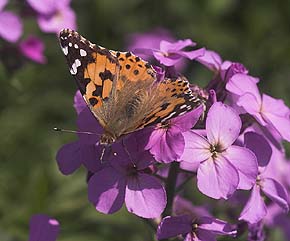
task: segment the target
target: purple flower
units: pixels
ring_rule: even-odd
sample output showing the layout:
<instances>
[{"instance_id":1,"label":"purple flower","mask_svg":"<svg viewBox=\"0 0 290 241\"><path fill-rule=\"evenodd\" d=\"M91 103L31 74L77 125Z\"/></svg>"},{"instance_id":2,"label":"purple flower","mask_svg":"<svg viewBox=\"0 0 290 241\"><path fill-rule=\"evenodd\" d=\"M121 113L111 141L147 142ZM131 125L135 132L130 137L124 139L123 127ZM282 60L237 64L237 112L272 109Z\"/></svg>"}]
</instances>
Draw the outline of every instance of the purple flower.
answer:
<instances>
[{"instance_id":1,"label":"purple flower","mask_svg":"<svg viewBox=\"0 0 290 241\"><path fill-rule=\"evenodd\" d=\"M242 73L247 74L248 70L245 68L243 64L235 62L227 61L223 61L219 54L215 52L210 50L206 50L203 56L198 57L196 60L202 64L215 73L221 75L218 77L220 77L219 81L228 82L229 79L234 75L238 73Z\"/></svg>"},{"instance_id":2,"label":"purple flower","mask_svg":"<svg viewBox=\"0 0 290 241\"><path fill-rule=\"evenodd\" d=\"M44 51L44 43L38 38L34 36L30 36L25 40L20 43L20 50L24 56L38 63L44 64L45 62L46 64L46 58L43 53Z\"/></svg>"},{"instance_id":3,"label":"purple flower","mask_svg":"<svg viewBox=\"0 0 290 241\"><path fill-rule=\"evenodd\" d=\"M78 115L79 114L83 111L81 110L83 110L88 107L87 106L87 105L80 91L78 91L80 90L76 91L74 98L74 105L73 105Z\"/></svg>"},{"instance_id":4,"label":"purple flower","mask_svg":"<svg viewBox=\"0 0 290 241\"><path fill-rule=\"evenodd\" d=\"M168 30L161 28L157 28L153 30L148 32L142 33L138 33L130 34L127 39L127 49L133 52L137 49L144 48L145 45L147 49L158 49L162 40L172 41L172 42L176 40L172 37L172 35ZM149 60L148 55L141 54L138 55L143 58Z\"/></svg>"},{"instance_id":5,"label":"purple flower","mask_svg":"<svg viewBox=\"0 0 290 241\"><path fill-rule=\"evenodd\" d=\"M104 149L98 145L99 138L103 131L103 128L101 127L96 119L88 108L85 108L78 116L77 120L78 128L79 133L78 134L79 139L77 141L64 145L58 152L56 157L59 169L65 175L71 174L76 170L83 164L87 169L89 171L93 173L97 171L101 168L100 158ZM110 154L110 152L105 152L105 154ZM110 158L105 155L105 159Z\"/></svg>"},{"instance_id":6,"label":"purple flower","mask_svg":"<svg viewBox=\"0 0 290 241\"><path fill-rule=\"evenodd\" d=\"M119 210L125 202L128 211L145 218L155 218L160 216L166 205L166 196L165 191L159 180L150 174L151 170L149 166L155 161L148 151L144 151L138 145L136 136L132 135L123 141L123 145L115 153L111 160L107 162L106 166L96 173L90 178L88 185L88 195L89 199L95 206L98 211L108 214L113 213Z\"/></svg>"},{"instance_id":7,"label":"purple flower","mask_svg":"<svg viewBox=\"0 0 290 241\"><path fill-rule=\"evenodd\" d=\"M184 40L177 40L179 41L173 43L163 40L160 43L160 49L158 50L154 50L153 48L153 54L156 59L162 64L166 66L173 66L179 62L183 57L187 58L191 60L195 59L203 55L205 50L204 48L199 49L190 51L188 51L182 50L186 47L191 46L196 46L196 43L192 42L189 38Z\"/></svg>"},{"instance_id":8,"label":"purple flower","mask_svg":"<svg viewBox=\"0 0 290 241\"><path fill-rule=\"evenodd\" d=\"M212 71L216 73L220 72L222 63L222 60L219 54L213 51L209 50L205 50L204 55L197 58L196 59L196 60Z\"/></svg>"},{"instance_id":9,"label":"purple flower","mask_svg":"<svg viewBox=\"0 0 290 241\"><path fill-rule=\"evenodd\" d=\"M0 3L0 37L10 42L15 42L19 39L22 34L23 28L22 23L19 17L13 13L9 11L3 11L3 9L6 5L7 4L7 0L1 0Z\"/></svg>"},{"instance_id":10,"label":"purple flower","mask_svg":"<svg viewBox=\"0 0 290 241\"><path fill-rule=\"evenodd\" d=\"M159 124L155 127L148 127L143 131L139 133L143 136L142 140L148 140L148 141L145 147L146 150L150 150L150 153L154 155L155 159L160 162L168 163L178 159L183 152L185 144L183 133L190 130L196 123L200 117L203 112L203 106L200 106L188 113L179 117L172 119L165 123ZM148 135L150 137L144 137Z\"/></svg>"},{"instance_id":11,"label":"purple flower","mask_svg":"<svg viewBox=\"0 0 290 241\"><path fill-rule=\"evenodd\" d=\"M185 241L212 241L216 240L216 235L229 235L233 236L237 233L229 224L221 220L217 219L213 217L203 208L199 207L195 207L189 202L179 197L176 197L174 205L174 210L177 216L169 216L164 218L160 224L157 231L157 239L165 239L179 235L183 235Z\"/></svg>"},{"instance_id":12,"label":"purple flower","mask_svg":"<svg viewBox=\"0 0 290 241\"><path fill-rule=\"evenodd\" d=\"M258 88L256 84L256 78L243 74L235 74L226 85L226 89L232 93L238 96L237 105L243 107L246 112L250 114L258 121L260 125L267 127L273 128L280 134L283 139L290 141L290 112L288 107L284 104L283 100L273 98L265 94L260 95Z\"/></svg>"},{"instance_id":13,"label":"purple flower","mask_svg":"<svg viewBox=\"0 0 290 241\"><path fill-rule=\"evenodd\" d=\"M59 223L57 220L50 217L46 215L40 214L36 214L31 217L30 222L29 241L56 241L59 231Z\"/></svg>"},{"instance_id":14,"label":"purple flower","mask_svg":"<svg viewBox=\"0 0 290 241\"><path fill-rule=\"evenodd\" d=\"M245 146L254 152L257 158L259 165L260 172L257 178L256 183L253 188L251 194L250 198L241 213L239 220L244 220L252 224L257 223L265 217L267 213L267 208L262 195L261 196L261 191L275 203L279 205L285 212L289 211L287 190L277 181L271 177L267 177L261 170L265 170L264 168L269 162L272 153L270 145L267 142L262 136L256 133L252 132L247 132L245 135Z\"/></svg>"},{"instance_id":15,"label":"purple flower","mask_svg":"<svg viewBox=\"0 0 290 241\"><path fill-rule=\"evenodd\" d=\"M76 17L74 11L70 8L69 3L70 5L70 0L41 0L43 1L35 0L27 0L30 5L38 14L38 24L41 30L45 32L52 33L58 33L61 29L65 28L76 29Z\"/></svg>"},{"instance_id":16,"label":"purple flower","mask_svg":"<svg viewBox=\"0 0 290 241\"><path fill-rule=\"evenodd\" d=\"M227 92L225 90L225 86L232 76L233 76L240 73L247 74L248 70L245 68L243 64L229 61L223 61L219 55L215 52L210 50L206 50L204 55L195 59L199 62L215 73L213 78L206 87L206 90L211 91L209 90L213 90L217 93L217 98L220 102L225 100L227 96ZM231 100L230 103L235 103L235 100Z\"/></svg>"},{"instance_id":17,"label":"purple flower","mask_svg":"<svg viewBox=\"0 0 290 241\"><path fill-rule=\"evenodd\" d=\"M235 110L230 107L225 105L220 102L216 102L210 109L206 121L206 127L207 139L204 137L192 131L190 132L184 133L185 141L185 148L180 160L192 163L199 163L197 174L198 187L201 192L210 197L218 199L222 198L226 199L232 195L237 188L242 189L249 189L253 186L257 176L258 170L257 161L255 156L248 148L232 145L237 138L238 138L241 126L241 121Z\"/></svg>"}]
</instances>

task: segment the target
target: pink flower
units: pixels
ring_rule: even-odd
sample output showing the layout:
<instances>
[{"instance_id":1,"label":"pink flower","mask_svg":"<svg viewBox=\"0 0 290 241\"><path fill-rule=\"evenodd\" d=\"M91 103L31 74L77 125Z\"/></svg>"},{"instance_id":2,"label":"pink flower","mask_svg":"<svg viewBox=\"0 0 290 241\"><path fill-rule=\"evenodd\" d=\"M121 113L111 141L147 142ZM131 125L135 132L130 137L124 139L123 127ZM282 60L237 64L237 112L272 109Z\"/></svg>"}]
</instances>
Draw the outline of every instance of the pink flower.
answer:
<instances>
[{"instance_id":1,"label":"pink flower","mask_svg":"<svg viewBox=\"0 0 290 241\"><path fill-rule=\"evenodd\" d=\"M226 199L232 195L237 188L242 189L250 189L254 184L258 171L257 161L255 156L248 148L232 145L237 138L238 138L241 126L241 121L235 110L230 107L225 105L220 102L216 102L210 109L206 121L206 128L207 138L193 132L184 133L185 139L185 149L183 154L180 158L180 160L191 163L195 163L199 164L197 175L198 187L201 192L210 197L218 199L222 198Z\"/></svg>"},{"instance_id":2,"label":"pink flower","mask_svg":"<svg viewBox=\"0 0 290 241\"><path fill-rule=\"evenodd\" d=\"M257 83L256 78L243 74L235 74L229 81L225 88L233 94L237 96L237 105L244 108L245 111L253 116L257 120L260 125L267 127L274 128L281 136L284 140L290 141L290 113L289 108L285 105L283 100L274 98L268 95L264 94L261 95L256 84Z\"/></svg>"},{"instance_id":3,"label":"pink flower","mask_svg":"<svg viewBox=\"0 0 290 241\"><path fill-rule=\"evenodd\" d=\"M44 64L45 62L46 64L46 58L43 53L44 51L44 43L38 38L34 36L30 36L25 40L20 43L20 50L24 56L38 63Z\"/></svg>"},{"instance_id":4,"label":"pink flower","mask_svg":"<svg viewBox=\"0 0 290 241\"><path fill-rule=\"evenodd\" d=\"M9 11L3 11L3 9L6 5L7 4L7 0L1 0L0 3L0 37L10 42L15 42L19 39L22 34L23 28L22 23L19 17L13 13Z\"/></svg>"},{"instance_id":5,"label":"pink flower","mask_svg":"<svg viewBox=\"0 0 290 241\"><path fill-rule=\"evenodd\" d=\"M178 63L177 62L184 57L189 59L192 60L198 57L203 55L205 50L204 48L199 49L190 51L188 51L182 50L186 47L191 46L196 46L196 43L192 42L189 38L184 40L177 40L179 41L173 43L163 40L160 43L160 49L158 50L153 50L153 54L156 59L162 64L166 66L173 66Z\"/></svg>"},{"instance_id":6,"label":"pink flower","mask_svg":"<svg viewBox=\"0 0 290 241\"><path fill-rule=\"evenodd\" d=\"M244 220L252 224L256 223L260 221L266 216L267 212L267 207L261 192L266 196L270 198L273 202L280 206L285 212L289 212L288 199L288 194L286 189L276 180L272 177L269 177L265 171L265 166L269 163L271 156L272 152L271 147L263 136L253 132L247 132L245 135L245 146L254 152L257 158L259 165L259 174L256 180L256 182L252 190L250 198L241 213L239 220Z\"/></svg>"},{"instance_id":7,"label":"pink flower","mask_svg":"<svg viewBox=\"0 0 290 241\"><path fill-rule=\"evenodd\" d=\"M31 6L38 14L38 24L41 30L45 32L52 33L58 33L61 29L65 28L76 29L76 17L74 12L69 5L71 0L27 0Z\"/></svg>"},{"instance_id":8,"label":"pink flower","mask_svg":"<svg viewBox=\"0 0 290 241\"><path fill-rule=\"evenodd\" d=\"M170 120L164 124L159 124L154 127L147 127L144 131L140 132L143 136L143 140L148 140L145 149L150 151L150 153L154 155L155 159L159 162L167 163L172 162L180 157L184 150L185 141L184 140L183 133L190 130L197 122L203 112L203 105L198 107L185 115ZM149 136L148 138L144 137L144 136Z\"/></svg>"},{"instance_id":9,"label":"pink flower","mask_svg":"<svg viewBox=\"0 0 290 241\"><path fill-rule=\"evenodd\" d=\"M179 235L183 235L185 241L215 241L217 235L226 235L235 236L237 231L229 224L227 222L215 218L210 215L205 208L191 205L192 203L179 197L175 199L174 207L176 216L168 216L164 218L158 227L157 234L157 239L165 239Z\"/></svg>"},{"instance_id":10,"label":"pink flower","mask_svg":"<svg viewBox=\"0 0 290 241\"><path fill-rule=\"evenodd\" d=\"M119 210L125 202L128 211L144 218L156 218L160 216L166 205L166 196L165 189L157 178L150 174L151 170L150 165L155 161L148 151L144 151L138 144L135 136L133 134L123 141L124 146L120 146L116 151L112 158L108 161L102 169L94 173L89 180L88 187L88 195L90 202L94 204L95 209L103 213L110 214Z\"/></svg>"}]
</instances>

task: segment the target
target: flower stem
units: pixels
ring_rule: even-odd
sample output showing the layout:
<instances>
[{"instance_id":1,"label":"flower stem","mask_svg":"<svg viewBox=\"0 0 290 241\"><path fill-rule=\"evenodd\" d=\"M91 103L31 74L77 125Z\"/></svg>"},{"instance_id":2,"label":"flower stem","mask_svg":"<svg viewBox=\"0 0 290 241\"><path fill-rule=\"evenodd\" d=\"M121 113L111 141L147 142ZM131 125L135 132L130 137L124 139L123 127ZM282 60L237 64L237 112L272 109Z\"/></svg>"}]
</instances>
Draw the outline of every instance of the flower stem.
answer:
<instances>
[{"instance_id":1,"label":"flower stem","mask_svg":"<svg viewBox=\"0 0 290 241\"><path fill-rule=\"evenodd\" d=\"M166 187L165 187L167 195L167 204L165 210L162 215L162 217L168 216L171 215L172 211L172 207L175 193L176 182L178 174L179 168L179 162L172 162L170 166L169 172L166 183Z\"/></svg>"}]
</instances>

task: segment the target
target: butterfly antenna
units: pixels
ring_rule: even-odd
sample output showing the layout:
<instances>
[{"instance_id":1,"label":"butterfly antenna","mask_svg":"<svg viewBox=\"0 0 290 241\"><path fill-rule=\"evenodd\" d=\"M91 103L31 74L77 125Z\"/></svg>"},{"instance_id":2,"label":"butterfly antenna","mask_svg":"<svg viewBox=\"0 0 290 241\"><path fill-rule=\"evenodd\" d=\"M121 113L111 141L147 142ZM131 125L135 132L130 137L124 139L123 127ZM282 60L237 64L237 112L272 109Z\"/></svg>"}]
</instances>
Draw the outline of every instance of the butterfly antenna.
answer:
<instances>
[{"instance_id":1,"label":"butterfly antenna","mask_svg":"<svg viewBox=\"0 0 290 241\"><path fill-rule=\"evenodd\" d=\"M54 127L53 130L57 132L64 132L69 133L80 134L95 135L101 136L101 134L97 133L83 131L79 131L64 129L56 127Z\"/></svg>"}]
</instances>

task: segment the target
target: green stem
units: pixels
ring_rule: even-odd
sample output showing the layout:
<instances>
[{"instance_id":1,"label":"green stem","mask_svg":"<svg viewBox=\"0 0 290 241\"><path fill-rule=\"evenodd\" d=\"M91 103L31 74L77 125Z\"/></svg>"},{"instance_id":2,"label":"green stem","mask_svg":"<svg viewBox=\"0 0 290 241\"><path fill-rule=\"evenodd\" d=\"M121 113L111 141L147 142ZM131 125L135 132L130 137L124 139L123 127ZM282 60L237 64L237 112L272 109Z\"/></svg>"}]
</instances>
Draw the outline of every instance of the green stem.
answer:
<instances>
[{"instance_id":1,"label":"green stem","mask_svg":"<svg viewBox=\"0 0 290 241\"><path fill-rule=\"evenodd\" d=\"M176 181L177 179L179 168L179 162L172 162L170 166L169 172L166 183L166 187L165 187L167 195L167 204L165 210L162 215L162 217L168 216L172 214L172 207L175 194Z\"/></svg>"}]
</instances>

